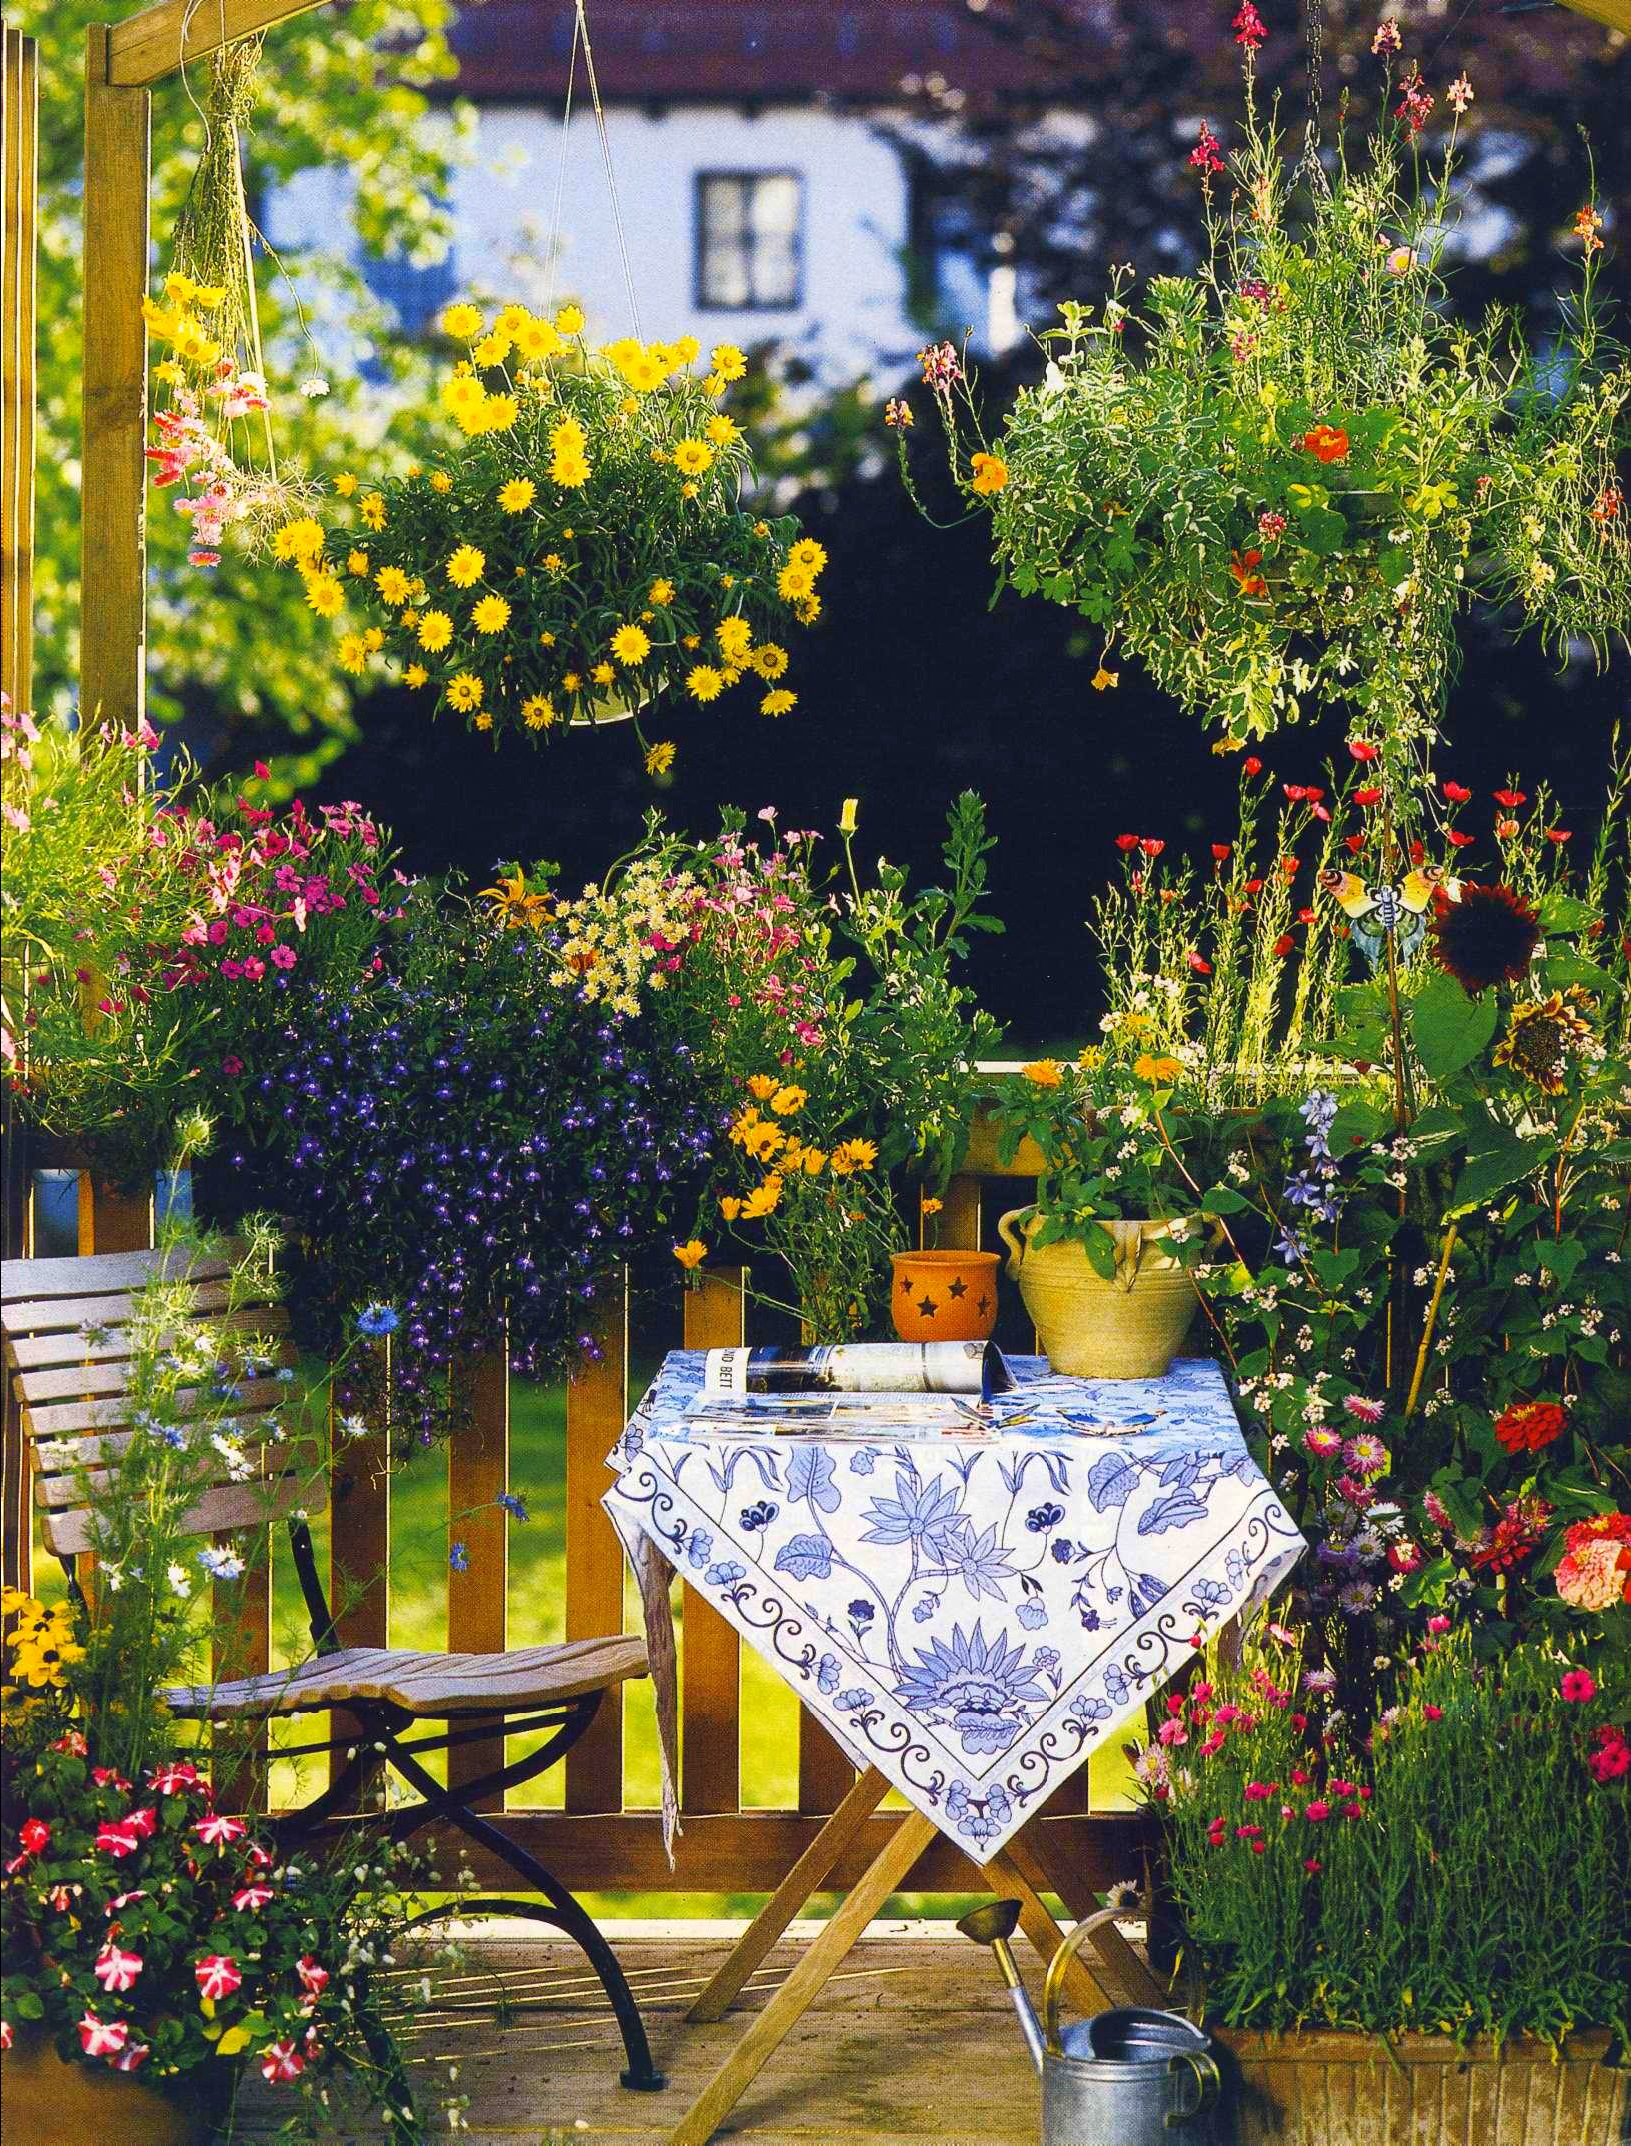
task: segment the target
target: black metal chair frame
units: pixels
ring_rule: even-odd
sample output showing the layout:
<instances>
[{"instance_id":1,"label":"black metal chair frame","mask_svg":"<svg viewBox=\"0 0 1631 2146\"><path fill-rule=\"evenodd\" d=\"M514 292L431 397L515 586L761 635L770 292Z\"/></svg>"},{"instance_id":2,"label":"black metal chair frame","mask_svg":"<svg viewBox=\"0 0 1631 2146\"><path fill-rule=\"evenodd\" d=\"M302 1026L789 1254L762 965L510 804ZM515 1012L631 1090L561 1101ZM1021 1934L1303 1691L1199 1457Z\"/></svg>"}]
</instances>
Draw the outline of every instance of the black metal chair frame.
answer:
<instances>
[{"instance_id":1,"label":"black metal chair frame","mask_svg":"<svg viewBox=\"0 0 1631 2146\"><path fill-rule=\"evenodd\" d=\"M593 1967L616 2017L628 2062L619 2079L631 2091L657 2091L667 2082L655 2068L639 2008L618 1958L582 1904L546 1866L472 1806L533 1779L564 1758L594 1721L606 1693L602 1690L520 1711L502 1708L439 1717L458 1725L404 1742L404 1733L414 1722L438 1719L386 1702L348 1698L342 1705L357 1729L312 1743L278 1748L279 1759L347 1752L346 1762L324 1791L307 1803L267 1821L274 1838L285 1847L308 1840L345 1810L362 1782L382 1765L392 1768L421 1799L366 1822L383 1828L394 1841L405 1840L431 1822L446 1823L508 1865L543 1901L481 1896L481 1913L533 1920L559 1931L577 1945ZM443 1786L425 1769L422 1758L473 1743L542 1729L556 1731L538 1751L512 1762L504 1762L456 1788ZM291 1516L286 1526L318 1656L342 1651L306 1521ZM415 1919L420 1924L467 1911L474 1901L432 1910ZM73 1559L64 1557L70 1590L80 1593Z\"/></svg>"}]
</instances>

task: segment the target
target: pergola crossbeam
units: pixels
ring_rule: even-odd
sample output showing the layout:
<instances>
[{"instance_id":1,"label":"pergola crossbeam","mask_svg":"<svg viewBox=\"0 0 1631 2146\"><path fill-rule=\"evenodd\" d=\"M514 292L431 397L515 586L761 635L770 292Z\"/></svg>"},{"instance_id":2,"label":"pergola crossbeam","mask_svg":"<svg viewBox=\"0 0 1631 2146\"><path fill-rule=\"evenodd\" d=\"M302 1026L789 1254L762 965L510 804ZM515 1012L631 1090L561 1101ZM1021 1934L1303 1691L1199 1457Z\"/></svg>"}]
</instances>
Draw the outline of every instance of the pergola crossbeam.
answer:
<instances>
[{"instance_id":1,"label":"pergola crossbeam","mask_svg":"<svg viewBox=\"0 0 1631 2146\"><path fill-rule=\"evenodd\" d=\"M115 25L111 30L107 79L111 87L145 88L224 47L323 4L323 0L159 0L157 4Z\"/></svg>"}]
</instances>

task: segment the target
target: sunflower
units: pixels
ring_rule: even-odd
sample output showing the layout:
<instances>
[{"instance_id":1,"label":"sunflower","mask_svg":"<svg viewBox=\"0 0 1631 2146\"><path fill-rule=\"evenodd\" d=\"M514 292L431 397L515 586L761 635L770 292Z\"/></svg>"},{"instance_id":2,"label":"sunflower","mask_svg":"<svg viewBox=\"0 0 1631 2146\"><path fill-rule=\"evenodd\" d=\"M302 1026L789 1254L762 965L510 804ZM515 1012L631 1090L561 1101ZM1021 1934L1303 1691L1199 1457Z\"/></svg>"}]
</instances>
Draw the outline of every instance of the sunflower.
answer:
<instances>
[{"instance_id":1,"label":"sunflower","mask_svg":"<svg viewBox=\"0 0 1631 2146\"><path fill-rule=\"evenodd\" d=\"M1442 890L1435 895L1435 914L1432 929L1432 951L1438 963L1474 996L1495 983L1521 981L1542 938L1538 916L1513 889L1503 884L1484 886L1464 882L1458 899L1451 900Z\"/></svg>"},{"instance_id":2,"label":"sunflower","mask_svg":"<svg viewBox=\"0 0 1631 2146\"><path fill-rule=\"evenodd\" d=\"M1563 1091L1569 1059L1591 1041L1593 1031L1581 1008L1588 1003L1580 986L1571 986L1565 991L1554 991L1544 1000L1515 1007L1505 1036L1493 1053L1493 1063L1507 1067L1549 1096Z\"/></svg>"}]
</instances>

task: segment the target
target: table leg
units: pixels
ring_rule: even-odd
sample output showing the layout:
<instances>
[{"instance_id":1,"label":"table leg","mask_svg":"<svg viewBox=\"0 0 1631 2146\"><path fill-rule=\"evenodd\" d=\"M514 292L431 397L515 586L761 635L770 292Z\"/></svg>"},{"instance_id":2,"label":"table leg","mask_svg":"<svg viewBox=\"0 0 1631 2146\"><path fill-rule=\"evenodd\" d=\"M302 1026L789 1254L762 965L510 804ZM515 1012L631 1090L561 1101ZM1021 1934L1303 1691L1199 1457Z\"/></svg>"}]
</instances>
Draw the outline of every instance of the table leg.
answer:
<instances>
[{"instance_id":1,"label":"table leg","mask_svg":"<svg viewBox=\"0 0 1631 2146\"><path fill-rule=\"evenodd\" d=\"M1019 1849L1019 1836L982 1867L993 1895L1019 1900L1021 1927L1046 1968L1064 1940L1064 1934L1041 1898L1034 1880L1042 1875L1030 1857ZM1107 2008L1111 2001L1078 1957L1067 1967L1064 1986L1074 2005L1090 2014Z\"/></svg>"},{"instance_id":2,"label":"table leg","mask_svg":"<svg viewBox=\"0 0 1631 2146\"><path fill-rule=\"evenodd\" d=\"M756 2014L734 2049L671 2135L669 2146L704 2146L843 1960L888 1896L897 1889L937 1831L934 1821L914 1810L904 1814L884 1847L760 2013Z\"/></svg>"},{"instance_id":3,"label":"table leg","mask_svg":"<svg viewBox=\"0 0 1631 2146\"><path fill-rule=\"evenodd\" d=\"M864 1772L752 1922L686 2015L691 2023L709 2022L721 2018L813 1893L819 1891L889 1789L888 1779L872 1766Z\"/></svg>"},{"instance_id":4,"label":"table leg","mask_svg":"<svg viewBox=\"0 0 1631 2146\"><path fill-rule=\"evenodd\" d=\"M1159 2008L1166 2006L1170 1994L1113 1924L1104 1924L1088 1942L1097 1959L1100 1981L1107 1975L1112 1988L1108 2002ZM1061 1893L1073 1918L1080 1919L1096 1911L1098 1902L1090 1896L1085 1900L1068 1898L1040 1848L1041 1827L1025 1829L1010 1842L1006 1853L1014 1858L1036 1889L1050 1888ZM1076 2002L1089 2001L1071 1977L1066 1984Z\"/></svg>"}]
</instances>

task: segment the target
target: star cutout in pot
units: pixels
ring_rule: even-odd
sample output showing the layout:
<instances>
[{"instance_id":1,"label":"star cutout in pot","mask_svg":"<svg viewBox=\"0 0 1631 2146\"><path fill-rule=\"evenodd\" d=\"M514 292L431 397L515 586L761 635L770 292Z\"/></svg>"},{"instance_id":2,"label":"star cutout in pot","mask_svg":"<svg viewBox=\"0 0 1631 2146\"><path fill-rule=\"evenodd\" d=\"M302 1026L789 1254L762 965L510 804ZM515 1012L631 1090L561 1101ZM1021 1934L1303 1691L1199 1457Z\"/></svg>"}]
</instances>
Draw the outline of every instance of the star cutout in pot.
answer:
<instances>
[{"instance_id":1,"label":"star cutout in pot","mask_svg":"<svg viewBox=\"0 0 1631 2146\"><path fill-rule=\"evenodd\" d=\"M953 1299L958 1299L967 1293L967 1283L959 1276L949 1286L948 1294Z\"/></svg>"},{"instance_id":2,"label":"star cutout in pot","mask_svg":"<svg viewBox=\"0 0 1631 2146\"><path fill-rule=\"evenodd\" d=\"M927 1318L934 1318L937 1314L937 1308L931 1298L926 1297L919 1301L916 1308L921 1315Z\"/></svg>"}]
</instances>

